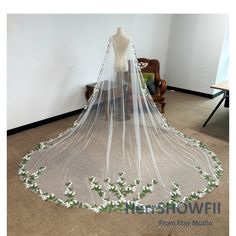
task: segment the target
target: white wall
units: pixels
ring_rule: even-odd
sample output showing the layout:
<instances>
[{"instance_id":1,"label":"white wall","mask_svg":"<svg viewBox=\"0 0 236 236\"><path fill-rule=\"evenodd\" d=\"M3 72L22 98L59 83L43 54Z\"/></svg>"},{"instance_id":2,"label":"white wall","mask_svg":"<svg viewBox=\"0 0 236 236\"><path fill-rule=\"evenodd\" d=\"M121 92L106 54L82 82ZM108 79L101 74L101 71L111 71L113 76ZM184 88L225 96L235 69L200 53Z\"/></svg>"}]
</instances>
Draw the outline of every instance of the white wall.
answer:
<instances>
[{"instance_id":1,"label":"white wall","mask_svg":"<svg viewBox=\"0 0 236 236\"><path fill-rule=\"evenodd\" d=\"M221 82L229 79L228 71L229 69L229 30L228 27L225 33L223 45L221 52L221 54L218 67L217 73L216 82Z\"/></svg>"},{"instance_id":2,"label":"white wall","mask_svg":"<svg viewBox=\"0 0 236 236\"><path fill-rule=\"evenodd\" d=\"M161 67L161 74L164 70L164 67L171 20L171 15L8 15L8 130L17 127L74 110L81 108L87 103L84 96L85 84L96 81L105 53L109 36L115 33L117 27L122 26L128 34L132 36L136 46L137 55L160 59Z\"/></svg>"},{"instance_id":3,"label":"white wall","mask_svg":"<svg viewBox=\"0 0 236 236\"><path fill-rule=\"evenodd\" d=\"M172 15L172 20L165 67L164 76L170 86L182 88L209 94L213 94L213 90L210 89L210 85L216 82L218 64L220 59L224 36L228 20L227 15L211 14L192 14L190 15L186 14Z\"/></svg>"}]
</instances>

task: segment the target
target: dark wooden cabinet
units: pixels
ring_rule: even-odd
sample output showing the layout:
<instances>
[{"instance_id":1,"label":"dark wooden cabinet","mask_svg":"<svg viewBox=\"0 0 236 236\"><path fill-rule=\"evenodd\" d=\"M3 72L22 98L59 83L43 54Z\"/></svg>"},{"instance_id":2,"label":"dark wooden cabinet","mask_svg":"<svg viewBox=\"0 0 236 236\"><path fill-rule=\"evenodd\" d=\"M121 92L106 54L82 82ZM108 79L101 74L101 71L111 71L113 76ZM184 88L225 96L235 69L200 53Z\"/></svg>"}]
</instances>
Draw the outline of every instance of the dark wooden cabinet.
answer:
<instances>
[{"instance_id":1,"label":"dark wooden cabinet","mask_svg":"<svg viewBox=\"0 0 236 236\"><path fill-rule=\"evenodd\" d=\"M87 85L86 86L85 96L87 100L88 100L92 94L95 87L97 83L92 83Z\"/></svg>"}]
</instances>

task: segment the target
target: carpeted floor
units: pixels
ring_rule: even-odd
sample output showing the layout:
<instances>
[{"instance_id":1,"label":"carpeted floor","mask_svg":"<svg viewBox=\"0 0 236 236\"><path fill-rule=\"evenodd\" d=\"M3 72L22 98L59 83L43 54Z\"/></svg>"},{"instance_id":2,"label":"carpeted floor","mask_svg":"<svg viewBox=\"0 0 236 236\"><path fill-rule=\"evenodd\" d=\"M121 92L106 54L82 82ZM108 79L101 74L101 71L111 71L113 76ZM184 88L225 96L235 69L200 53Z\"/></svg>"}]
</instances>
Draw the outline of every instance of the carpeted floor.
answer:
<instances>
[{"instance_id":1,"label":"carpeted floor","mask_svg":"<svg viewBox=\"0 0 236 236\"><path fill-rule=\"evenodd\" d=\"M229 178L228 174L229 156L229 110L221 106L207 126L202 129L202 125L221 97L221 96L214 99L209 99L183 93L168 91L166 97L166 111L164 115L171 124L181 131L197 139L201 140L211 148L221 159L224 170L224 174L221 180L220 186L216 190L196 202L201 203L220 203L220 214L213 214L212 212L208 214L166 214L148 214L142 215L138 214L112 213L101 213L97 214L91 211L84 209L68 209L62 206L58 206L53 203L45 202L35 194L25 188L17 175L19 163L22 157L38 143L52 137L65 130L77 118L75 116L58 121L36 128L12 135L8 137L8 232L8 236L36 236L41 235L46 236L89 235L93 236L98 235L132 235L153 236L151 235L164 236L190 235L199 236L227 236L229 231L228 223L229 219L228 190ZM177 225L177 221L190 221L190 227ZM208 225L191 225L193 220L204 222L208 221ZM165 225L160 225L161 221L165 221Z\"/></svg>"}]
</instances>

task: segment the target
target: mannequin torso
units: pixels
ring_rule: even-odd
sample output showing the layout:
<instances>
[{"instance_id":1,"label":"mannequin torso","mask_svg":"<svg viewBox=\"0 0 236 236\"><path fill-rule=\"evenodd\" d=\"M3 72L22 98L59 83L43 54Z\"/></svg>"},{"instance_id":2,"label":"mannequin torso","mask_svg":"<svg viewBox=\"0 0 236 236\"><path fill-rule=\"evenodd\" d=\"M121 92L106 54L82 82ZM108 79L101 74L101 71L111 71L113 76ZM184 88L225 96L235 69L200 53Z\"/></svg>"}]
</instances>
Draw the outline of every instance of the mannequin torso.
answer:
<instances>
[{"instance_id":1,"label":"mannequin torso","mask_svg":"<svg viewBox=\"0 0 236 236\"><path fill-rule=\"evenodd\" d=\"M122 28L118 28L116 34L112 36L112 39L115 56L115 67L116 71L128 71L128 64L126 54L127 50L129 45L130 39L123 31Z\"/></svg>"}]
</instances>

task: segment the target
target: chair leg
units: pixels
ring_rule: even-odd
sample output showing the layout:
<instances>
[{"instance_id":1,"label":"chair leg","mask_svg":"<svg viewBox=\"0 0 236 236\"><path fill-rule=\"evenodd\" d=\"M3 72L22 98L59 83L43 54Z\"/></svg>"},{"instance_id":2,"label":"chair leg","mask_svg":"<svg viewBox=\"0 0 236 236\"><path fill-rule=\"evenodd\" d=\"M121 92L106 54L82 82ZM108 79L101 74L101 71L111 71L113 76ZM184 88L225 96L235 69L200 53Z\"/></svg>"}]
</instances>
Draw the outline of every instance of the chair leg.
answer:
<instances>
[{"instance_id":1,"label":"chair leg","mask_svg":"<svg viewBox=\"0 0 236 236\"><path fill-rule=\"evenodd\" d=\"M161 113L164 113L165 102L163 100L161 103Z\"/></svg>"}]
</instances>

